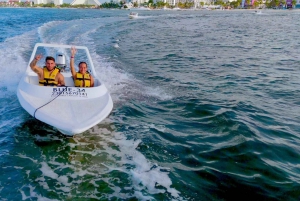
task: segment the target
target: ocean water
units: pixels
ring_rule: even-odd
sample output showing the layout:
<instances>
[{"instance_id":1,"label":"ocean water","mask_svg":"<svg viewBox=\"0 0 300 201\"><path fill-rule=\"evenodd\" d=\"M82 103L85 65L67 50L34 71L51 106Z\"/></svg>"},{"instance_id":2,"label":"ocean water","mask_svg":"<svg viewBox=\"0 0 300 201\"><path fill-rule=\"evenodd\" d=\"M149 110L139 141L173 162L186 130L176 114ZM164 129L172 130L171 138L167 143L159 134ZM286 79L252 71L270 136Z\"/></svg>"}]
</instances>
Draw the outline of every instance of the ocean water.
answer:
<instances>
[{"instance_id":1,"label":"ocean water","mask_svg":"<svg viewBox=\"0 0 300 201\"><path fill-rule=\"evenodd\" d=\"M156 200L300 200L300 71L299 10L265 10L259 15L252 10L214 11L138 11L139 18L132 20L127 17L130 11L120 10L59 9L20 9L0 8L0 55L1 59L0 100L1 107L0 136L0 200ZM105 121L83 133L70 138L60 134L56 129L33 118L20 106L16 94L17 85L25 70L34 46L36 42L81 45L89 47L98 74L111 93L115 105L111 114Z\"/></svg>"}]
</instances>

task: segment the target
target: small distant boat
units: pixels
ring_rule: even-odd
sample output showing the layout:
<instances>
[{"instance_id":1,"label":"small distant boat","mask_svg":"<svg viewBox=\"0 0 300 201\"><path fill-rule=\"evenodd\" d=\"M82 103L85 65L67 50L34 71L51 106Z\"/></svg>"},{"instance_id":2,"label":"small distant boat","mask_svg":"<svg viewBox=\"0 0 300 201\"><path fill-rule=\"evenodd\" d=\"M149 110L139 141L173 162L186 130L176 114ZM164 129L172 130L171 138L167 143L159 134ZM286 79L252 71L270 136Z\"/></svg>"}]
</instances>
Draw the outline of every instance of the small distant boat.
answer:
<instances>
[{"instance_id":1,"label":"small distant boat","mask_svg":"<svg viewBox=\"0 0 300 201\"><path fill-rule=\"evenodd\" d=\"M257 11L256 9L255 14L262 14L261 10L259 10Z\"/></svg>"},{"instance_id":2,"label":"small distant boat","mask_svg":"<svg viewBox=\"0 0 300 201\"><path fill-rule=\"evenodd\" d=\"M138 13L136 12L130 12L129 17L131 19L137 18L138 17Z\"/></svg>"},{"instance_id":3,"label":"small distant boat","mask_svg":"<svg viewBox=\"0 0 300 201\"><path fill-rule=\"evenodd\" d=\"M104 120L111 112L113 107L113 103L109 92L102 81L98 78L88 49L84 46L74 46L78 51L80 58L87 62L90 73L94 78L94 87L75 87L73 79L70 71L65 70L67 66L64 54L57 51L60 50L63 52L70 52L72 45L61 45L41 43L37 43L34 48L25 73L19 83L17 90L17 97L22 107L31 115L35 118L58 129L63 134L70 136L84 132ZM61 68L61 72L65 79L65 86L60 87L50 86L39 86L39 80L37 75L30 67L30 63L35 57L37 53L41 55L41 52L56 54L56 63L58 68Z\"/></svg>"}]
</instances>

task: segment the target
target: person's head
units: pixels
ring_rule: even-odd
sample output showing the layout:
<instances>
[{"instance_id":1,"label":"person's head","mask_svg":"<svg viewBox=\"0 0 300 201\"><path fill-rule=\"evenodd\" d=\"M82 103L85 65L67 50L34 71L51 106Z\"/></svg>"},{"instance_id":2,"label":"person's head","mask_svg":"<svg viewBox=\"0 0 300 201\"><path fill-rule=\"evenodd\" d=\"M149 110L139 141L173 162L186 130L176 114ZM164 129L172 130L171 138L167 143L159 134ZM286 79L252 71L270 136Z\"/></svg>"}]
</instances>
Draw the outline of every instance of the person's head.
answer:
<instances>
[{"instance_id":1,"label":"person's head","mask_svg":"<svg viewBox=\"0 0 300 201\"><path fill-rule=\"evenodd\" d=\"M79 66L79 71L81 74L85 74L87 71L87 67L88 69L87 64L86 62L81 62L77 65Z\"/></svg>"},{"instance_id":2,"label":"person's head","mask_svg":"<svg viewBox=\"0 0 300 201\"><path fill-rule=\"evenodd\" d=\"M47 56L45 60L45 64L48 70L48 71L52 71L55 67L56 66L55 61L55 59L53 57L49 56Z\"/></svg>"}]
</instances>

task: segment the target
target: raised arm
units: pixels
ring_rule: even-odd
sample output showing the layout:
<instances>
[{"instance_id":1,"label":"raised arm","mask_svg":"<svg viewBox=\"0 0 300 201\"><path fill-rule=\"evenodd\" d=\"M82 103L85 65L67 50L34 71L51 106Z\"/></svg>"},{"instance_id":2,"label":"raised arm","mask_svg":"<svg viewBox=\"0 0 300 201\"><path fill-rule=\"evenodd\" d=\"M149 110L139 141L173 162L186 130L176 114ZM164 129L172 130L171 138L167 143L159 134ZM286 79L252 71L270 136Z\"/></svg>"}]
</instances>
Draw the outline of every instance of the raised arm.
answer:
<instances>
[{"instance_id":1,"label":"raised arm","mask_svg":"<svg viewBox=\"0 0 300 201\"><path fill-rule=\"evenodd\" d=\"M42 55L36 55L36 57L31 61L30 66L32 70L40 76L41 76L43 70L41 70L43 69L37 66L37 62L42 58Z\"/></svg>"},{"instance_id":2,"label":"raised arm","mask_svg":"<svg viewBox=\"0 0 300 201\"><path fill-rule=\"evenodd\" d=\"M75 79L76 73L74 63L74 59L76 58L74 58L77 51L75 47L71 47L71 52L70 65L71 71L73 78L74 79Z\"/></svg>"}]
</instances>

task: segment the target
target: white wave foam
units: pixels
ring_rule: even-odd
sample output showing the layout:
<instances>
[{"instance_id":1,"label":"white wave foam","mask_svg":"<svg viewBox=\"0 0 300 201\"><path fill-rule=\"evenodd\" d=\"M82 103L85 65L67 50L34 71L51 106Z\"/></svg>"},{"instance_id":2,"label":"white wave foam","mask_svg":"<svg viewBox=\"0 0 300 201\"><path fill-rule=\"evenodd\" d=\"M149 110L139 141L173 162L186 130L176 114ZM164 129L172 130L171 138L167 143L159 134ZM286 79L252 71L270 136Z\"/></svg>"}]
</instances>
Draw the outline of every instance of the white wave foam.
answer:
<instances>
[{"instance_id":1,"label":"white wave foam","mask_svg":"<svg viewBox=\"0 0 300 201\"><path fill-rule=\"evenodd\" d=\"M51 43L60 44L64 44L64 41L70 36L64 31L62 31L56 28L64 23L64 21L52 21L46 23L40 27L38 29L38 34L42 43Z\"/></svg>"},{"instance_id":2,"label":"white wave foam","mask_svg":"<svg viewBox=\"0 0 300 201\"><path fill-rule=\"evenodd\" d=\"M158 98L161 100L168 100L172 98L172 96L170 95L165 91L159 87L153 87L155 88L149 87L145 87L145 91L151 96Z\"/></svg>"},{"instance_id":3,"label":"white wave foam","mask_svg":"<svg viewBox=\"0 0 300 201\"><path fill-rule=\"evenodd\" d=\"M46 191L53 192L51 191L59 192L60 195L70 196L74 190L81 193L82 196L88 198L96 198L99 193L104 194L99 189L99 183L104 182L113 191L106 194L107 198L120 198L125 199L134 197L140 200L153 200L153 195L163 193L167 193L171 195L173 199L181 200L179 191L171 187L172 183L170 178L168 169L152 163L140 152L137 149L141 141L139 140L127 140L123 134L109 131L114 128L94 128L92 132L87 135L79 135L75 136L64 146L59 148L58 154L52 154L52 157L47 156L43 156L48 160L40 162L40 166L41 175L34 180ZM40 198L40 195L35 191L35 187L29 186L25 186L31 189L29 194L25 194L25 187L21 189L22 197L27 199ZM92 185L85 190L81 192L78 184L83 182ZM68 154L67 161L63 159L61 153L64 149ZM118 182L118 175L122 175L123 179ZM129 191L124 193L121 186L128 186L123 188ZM32 159L25 156L20 156L24 158Z\"/></svg>"},{"instance_id":4,"label":"white wave foam","mask_svg":"<svg viewBox=\"0 0 300 201\"><path fill-rule=\"evenodd\" d=\"M15 93L18 84L21 77L25 71L28 63L29 62L24 59L24 55L28 55L32 50L31 44L35 40L36 36L34 31L33 31L22 34L24 35L17 36L10 38L6 39L3 43L0 44L0 51L1 63L2 67L0 73L0 85L2 90L6 90L11 93L11 92Z\"/></svg>"},{"instance_id":5,"label":"white wave foam","mask_svg":"<svg viewBox=\"0 0 300 201\"><path fill-rule=\"evenodd\" d=\"M108 140L118 145L121 152L117 154L122 157L122 163L127 164L131 164L136 168L130 169L130 173L132 176L133 183L136 190L136 196L140 195L139 192L145 190L152 194L164 193L165 191L161 189L155 188L158 186L162 186L167 189L166 191L169 192L173 197L178 198L180 193L177 190L170 187L172 182L168 175L168 172L160 170L165 170L165 168L160 167L156 164L153 164L147 160L145 156L136 150L141 141L142 140L126 140L125 137L118 133L115 133L116 138L109 138ZM150 199L148 198L142 198L145 199Z\"/></svg>"},{"instance_id":6,"label":"white wave foam","mask_svg":"<svg viewBox=\"0 0 300 201\"><path fill-rule=\"evenodd\" d=\"M31 185L28 185L24 186L20 189L18 190L20 191L22 196L22 200L26 200L32 198L37 198L38 201L59 201L56 199L50 199L41 195L40 195L33 191L36 190L34 189L36 188ZM25 188L29 188L29 195L26 195L27 189ZM26 193L25 191L26 189Z\"/></svg>"}]
</instances>

